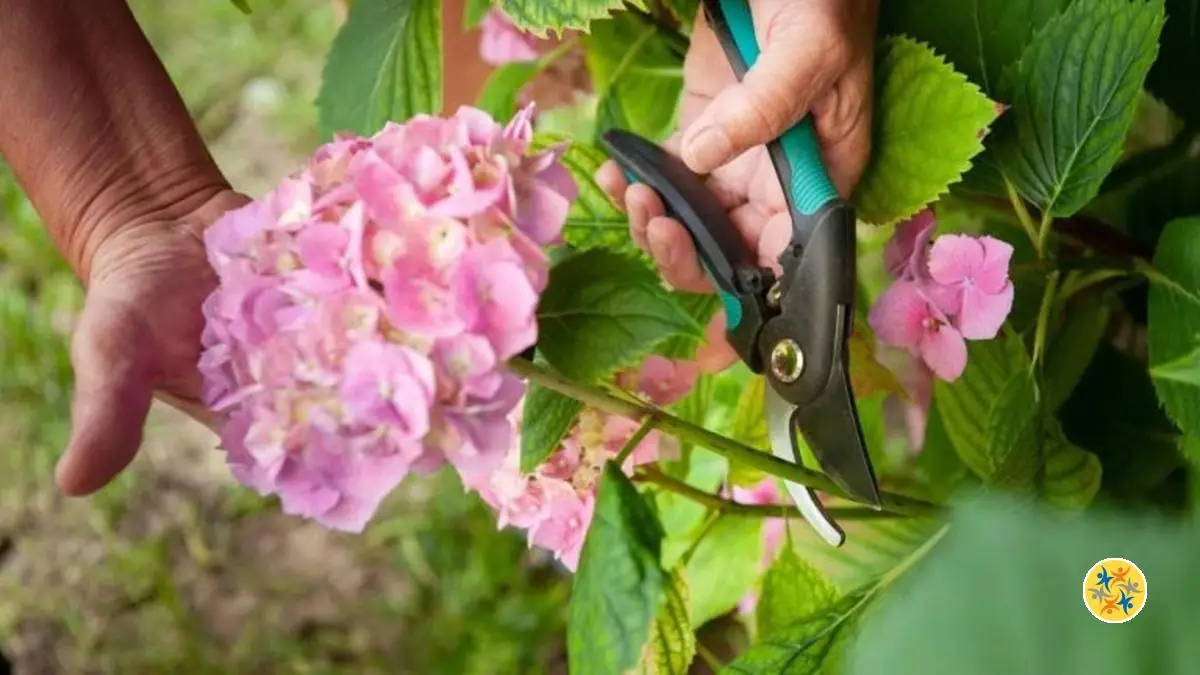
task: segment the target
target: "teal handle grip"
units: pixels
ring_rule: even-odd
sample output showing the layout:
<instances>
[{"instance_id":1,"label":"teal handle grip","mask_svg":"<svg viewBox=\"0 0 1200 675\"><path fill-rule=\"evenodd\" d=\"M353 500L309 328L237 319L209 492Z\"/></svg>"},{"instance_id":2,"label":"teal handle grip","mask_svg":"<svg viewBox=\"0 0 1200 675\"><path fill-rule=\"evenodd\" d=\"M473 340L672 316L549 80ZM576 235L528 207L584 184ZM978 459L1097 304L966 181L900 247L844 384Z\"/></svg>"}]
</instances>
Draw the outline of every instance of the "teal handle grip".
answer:
<instances>
[{"instance_id":1,"label":"teal handle grip","mask_svg":"<svg viewBox=\"0 0 1200 675\"><path fill-rule=\"evenodd\" d=\"M806 117L773 142L786 163L788 167L777 167L793 208L806 216L811 216L828 203L839 198L837 191L827 173L821 158L820 148L810 118ZM760 54L751 13L746 0L719 0L721 8L732 44L740 56L746 70L752 68Z\"/></svg>"}]
</instances>

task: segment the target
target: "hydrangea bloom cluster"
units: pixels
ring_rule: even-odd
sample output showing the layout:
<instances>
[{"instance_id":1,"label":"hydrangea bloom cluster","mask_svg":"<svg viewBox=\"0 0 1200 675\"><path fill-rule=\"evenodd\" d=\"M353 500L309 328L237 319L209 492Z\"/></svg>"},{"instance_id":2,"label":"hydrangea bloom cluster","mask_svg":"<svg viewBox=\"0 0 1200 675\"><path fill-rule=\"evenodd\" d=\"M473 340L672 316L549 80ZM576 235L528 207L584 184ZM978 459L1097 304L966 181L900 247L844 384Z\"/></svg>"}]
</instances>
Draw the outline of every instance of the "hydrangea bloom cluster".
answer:
<instances>
[{"instance_id":1,"label":"hydrangea bloom cluster","mask_svg":"<svg viewBox=\"0 0 1200 675\"><path fill-rule=\"evenodd\" d=\"M536 37L515 27L501 10L492 8L484 17L480 25L481 36L480 41L480 55L485 62L494 66L500 66L514 62L536 61L539 57L538 42Z\"/></svg>"},{"instance_id":2,"label":"hydrangea bloom cluster","mask_svg":"<svg viewBox=\"0 0 1200 675\"><path fill-rule=\"evenodd\" d=\"M381 501L410 471L429 471L448 461L466 478L491 475L515 443L511 414L524 392L524 383L504 370L505 361L536 342L536 302L547 281L548 261L541 247L558 241L577 186L559 161L562 147L531 154L532 127L528 108L503 127L481 111L465 107L449 118L419 116L402 125L390 123L372 137L343 136L321 147L305 167L262 198L223 217L206 232L205 245L220 285L204 304L205 326L201 362L204 403L225 418L220 438L235 477L263 494L279 494L285 512L312 518L337 529L361 531Z\"/></svg>"},{"instance_id":3,"label":"hydrangea bloom cluster","mask_svg":"<svg viewBox=\"0 0 1200 675\"><path fill-rule=\"evenodd\" d=\"M1006 243L988 236L976 237L959 234L944 235L931 242L936 223L934 214L927 209L897 227L885 250L885 264L896 281L879 299L869 314L869 322L881 343L904 348L924 362L937 377L949 381L957 379L965 368L967 357L966 340L984 340L994 338L1011 310L1014 290L1008 274L1013 248Z\"/></svg>"},{"instance_id":4,"label":"hydrangea bloom cluster","mask_svg":"<svg viewBox=\"0 0 1200 675\"><path fill-rule=\"evenodd\" d=\"M483 481L468 482L498 514L498 527L510 526L527 530L528 545L548 550L572 572L576 569L581 548L592 519L598 478L605 463L616 456L634 436L640 425L632 420L585 408L576 425L546 463L530 474L521 474L519 450L513 449L498 472ZM694 387L699 370L692 364L650 355L638 371L620 374L617 381L656 405L667 405L680 398ZM632 451L622 468L629 475L637 466L668 458L675 448L666 446L669 439L652 430Z\"/></svg>"}]
</instances>

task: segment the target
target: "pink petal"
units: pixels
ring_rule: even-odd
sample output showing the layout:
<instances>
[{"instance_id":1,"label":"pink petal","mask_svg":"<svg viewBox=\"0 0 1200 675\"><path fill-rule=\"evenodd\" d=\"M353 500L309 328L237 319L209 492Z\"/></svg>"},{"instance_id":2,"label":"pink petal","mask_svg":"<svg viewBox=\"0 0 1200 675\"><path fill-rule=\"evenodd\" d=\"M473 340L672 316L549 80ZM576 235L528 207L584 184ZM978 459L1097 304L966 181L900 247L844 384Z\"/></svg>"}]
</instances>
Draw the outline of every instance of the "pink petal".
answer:
<instances>
[{"instance_id":1,"label":"pink petal","mask_svg":"<svg viewBox=\"0 0 1200 675\"><path fill-rule=\"evenodd\" d=\"M979 240L984 250L984 262L975 275L975 283L984 293L993 294L1000 293L1009 282L1009 267L1014 249L1010 244L989 236L984 236Z\"/></svg>"},{"instance_id":2,"label":"pink petal","mask_svg":"<svg viewBox=\"0 0 1200 675\"><path fill-rule=\"evenodd\" d=\"M965 368L967 357L966 343L958 330L947 324L940 324L938 328L926 334L919 347L919 351L922 358L936 376L948 382L953 382L960 376Z\"/></svg>"},{"instance_id":3,"label":"pink petal","mask_svg":"<svg viewBox=\"0 0 1200 675\"><path fill-rule=\"evenodd\" d=\"M510 62L536 60L539 55L537 50L535 38L527 35L515 27L500 10L491 9L481 23L480 54L484 61L495 66L503 65Z\"/></svg>"},{"instance_id":4,"label":"pink petal","mask_svg":"<svg viewBox=\"0 0 1200 675\"><path fill-rule=\"evenodd\" d=\"M980 288L970 288L963 290L961 311L955 319L955 324L966 339L983 340L995 338L1011 310L1014 298L1014 287L1008 283L999 293L993 294L984 293Z\"/></svg>"},{"instance_id":5,"label":"pink petal","mask_svg":"<svg viewBox=\"0 0 1200 675\"><path fill-rule=\"evenodd\" d=\"M984 247L978 240L968 235L952 234L938 237L930 250L928 266L931 277L937 282L944 285L952 285L968 279L973 279L975 274L982 268L984 260Z\"/></svg>"},{"instance_id":6,"label":"pink petal","mask_svg":"<svg viewBox=\"0 0 1200 675\"><path fill-rule=\"evenodd\" d=\"M888 290L883 293L869 312L868 321L880 342L889 345L910 348L917 348L924 334L924 322L931 314L929 303L916 284L909 281L897 281Z\"/></svg>"},{"instance_id":7,"label":"pink petal","mask_svg":"<svg viewBox=\"0 0 1200 675\"><path fill-rule=\"evenodd\" d=\"M908 220L898 224L884 250L884 259L886 268L895 279L918 279L926 276L925 261L928 245L937 223L932 209L925 209Z\"/></svg>"}]
</instances>

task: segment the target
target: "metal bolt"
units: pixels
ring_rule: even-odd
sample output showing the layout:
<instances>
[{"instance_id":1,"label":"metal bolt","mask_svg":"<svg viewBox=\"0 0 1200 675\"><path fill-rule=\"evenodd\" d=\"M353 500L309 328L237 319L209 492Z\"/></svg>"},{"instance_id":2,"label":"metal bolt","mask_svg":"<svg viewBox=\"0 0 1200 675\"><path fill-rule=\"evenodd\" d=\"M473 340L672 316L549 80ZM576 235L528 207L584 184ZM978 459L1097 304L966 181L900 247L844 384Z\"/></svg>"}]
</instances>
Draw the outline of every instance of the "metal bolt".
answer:
<instances>
[{"instance_id":1,"label":"metal bolt","mask_svg":"<svg viewBox=\"0 0 1200 675\"><path fill-rule=\"evenodd\" d=\"M782 290L780 282L776 281L767 292L766 300L768 305L769 306L774 309L779 309L781 302Z\"/></svg>"},{"instance_id":2,"label":"metal bolt","mask_svg":"<svg viewBox=\"0 0 1200 675\"><path fill-rule=\"evenodd\" d=\"M797 342L790 339L783 339L776 343L771 352L770 364L773 374L784 383L793 383L800 377L804 366L804 356Z\"/></svg>"}]
</instances>

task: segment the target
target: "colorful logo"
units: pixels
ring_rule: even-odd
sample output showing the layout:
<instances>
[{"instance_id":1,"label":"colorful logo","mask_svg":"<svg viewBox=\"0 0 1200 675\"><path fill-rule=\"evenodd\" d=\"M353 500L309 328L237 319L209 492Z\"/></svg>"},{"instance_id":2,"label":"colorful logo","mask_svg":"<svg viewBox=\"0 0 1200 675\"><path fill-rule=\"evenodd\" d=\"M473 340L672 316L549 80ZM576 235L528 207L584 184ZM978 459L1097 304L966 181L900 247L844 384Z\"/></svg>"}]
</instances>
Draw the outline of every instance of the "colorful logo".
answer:
<instances>
[{"instance_id":1,"label":"colorful logo","mask_svg":"<svg viewBox=\"0 0 1200 675\"><path fill-rule=\"evenodd\" d=\"M1130 561L1122 558L1109 558L1097 562L1088 572L1083 581L1083 597L1085 605L1093 616L1105 623L1124 623L1136 617L1144 608L1147 600L1147 583L1145 575L1139 567Z\"/></svg>"}]
</instances>

